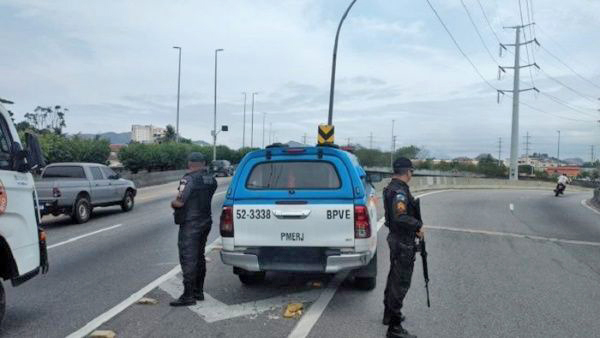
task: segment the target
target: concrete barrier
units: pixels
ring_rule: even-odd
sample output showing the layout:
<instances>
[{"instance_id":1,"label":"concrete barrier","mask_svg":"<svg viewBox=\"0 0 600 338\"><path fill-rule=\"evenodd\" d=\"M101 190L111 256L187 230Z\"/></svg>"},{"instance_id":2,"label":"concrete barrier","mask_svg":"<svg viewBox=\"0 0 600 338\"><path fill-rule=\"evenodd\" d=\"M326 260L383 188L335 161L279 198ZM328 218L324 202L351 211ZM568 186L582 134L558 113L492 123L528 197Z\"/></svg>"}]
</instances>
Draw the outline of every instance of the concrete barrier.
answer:
<instances>
[{"instance_id":1,"label":"concrete barrier","mask_svg":"<svg viewBox=\"0 0 600 338\"><path fill-rule=\"evenodd\" d=\"M122 173L121 177L125 179L132 180L135 184L137 188L163 184L179 180L186 172L186 170L171 170L173 171L149 172L133 174L126 172Z\"/></svg>"},{"instance_id":2,"label":"concrete barrier","mask_svg":"<svg viewBox=\"0 0 600 338\"><path fill-rule=\"evenodd\" d=\"M512 181L505 179L493 179L464 177L413 177L409 184L412 192L432 190L457 189L513 189L536 190L546 190L551 191L556 187L556 183L551 182L535 181L528 180L526 181ZM376 185L376 189L381 192L391 179L386 179ZM591 191L587 188L572 186L568 186L566 191Z\"/></svg>"}]
</instances>

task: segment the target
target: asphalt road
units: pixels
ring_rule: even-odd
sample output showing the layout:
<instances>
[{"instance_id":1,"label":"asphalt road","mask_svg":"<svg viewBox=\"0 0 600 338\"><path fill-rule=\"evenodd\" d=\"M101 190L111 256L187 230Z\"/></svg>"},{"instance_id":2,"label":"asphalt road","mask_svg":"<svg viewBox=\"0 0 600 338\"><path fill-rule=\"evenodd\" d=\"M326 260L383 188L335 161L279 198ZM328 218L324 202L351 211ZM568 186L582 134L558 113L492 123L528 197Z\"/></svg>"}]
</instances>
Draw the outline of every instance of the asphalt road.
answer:
<instances>
[{"instance_id":1,"label":"asphalt road","mask_svg":"<svg viewBox=\"0 0 600 338\"><path fill-rule=\"evenodd\" d=\"M424 218L427 228L432 308L426 308L420 257L417 258L412 287L405 302L406 328L422 337L592 337L600 331L600 215L580 204L590 193L568 193L558 199L545 191L483 190L437 192L423 197ZM141 201L131 213L124 214L117 210L100 211L87 225L76 225L53 219L48 227L51 246L61 244L50 249L51 272L17 288L8 288L8 309L0 336L15 337L58 337L67 336L177 266L176 234L168 204L173 186L152 188L139 196ZM377 288L369 292L355 290L350 280L344 281L343 276L270 274L263 285L248 287L242 285L229 267L223 265L218 256L218 247L209 253L208 272L205 289L208 299L197 306L188 308L172 308L167 305L180 291L179 274L166 280L146 295L159 301L157 305L131 305L98 327L113 330L121 337L238 337L303 337L308 332L309 337L368 337L385 336L385 327L380 324L382 313L382 298L389 261L385 238L387 231L383 226L379 233L379 268ZM301 302L306 307L301 319L282 319L283 306L291 302ZM110 229L62 245L67 240L106 228ZM213 210L219 210L224 197L220 193L213 202ZM215 226L207 242L212 243L219 234Z\"/></svg>"},{"instance_id":2,"label":"asphalt road","mask_svg":"<svg viewBox=\"0 0 600 338\"><path fill-rule=\"evenodd\" d=\"M176 193L177 182L171 184L141 189L136 199L136 205L131 212L123 213L119 207L97 208L89 222L81 225L75 224L66 216L42 218L42 222L48 234L50 269L48 274L39 276L16 288L11 287L9 283L4 284L7 294L7 308L0 332L1 337L65 337L153 280L178 264L177 247L177 227L173 222L172 212L169 205ZM218 179L220 184L213 200L214 221L217 225L224 196L229 179ZM208 240L214 240L218 235L218 227L212 230Z\"/></svg>"}]
</instances>

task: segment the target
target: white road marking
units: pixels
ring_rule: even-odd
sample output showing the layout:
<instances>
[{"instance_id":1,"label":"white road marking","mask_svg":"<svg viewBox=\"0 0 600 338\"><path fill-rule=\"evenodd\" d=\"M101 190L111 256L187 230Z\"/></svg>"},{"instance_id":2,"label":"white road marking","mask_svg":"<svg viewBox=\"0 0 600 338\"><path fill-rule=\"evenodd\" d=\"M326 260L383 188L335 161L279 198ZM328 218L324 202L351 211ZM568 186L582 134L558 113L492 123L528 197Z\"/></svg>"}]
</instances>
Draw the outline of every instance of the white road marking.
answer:
<instances>
[{"instance_id":1,"label":"white road marking","mask_svg":"<svg viewBox=\"0 0 600 338\"><path fill-rule=\"evenodd\" d=\"M318 289L313 289L307 291L285 295L278 296L266 299L238 304L228 305L214 298L205 292L205 300L193 306L189 306L188 309L201 316L206 322L211 323L223 320L244 316L254 316L267 311L277 309L281 309L285 304L292 303L301 303L314 302L319 296L322 290ZM182 281L178 278L171 278L160 285L159 288L166 292L174 298L178 298L183 293L183 288Z\"/></svg>"},{"instance_id":2,"label":"white road marking","mask_svg":"<svg viewBox=\"0 0 600 338\"><path fill-rule=\"evenodd\" d=\"M332 300L337 290L341 284L346 278L350 271L345 271L337 274L327 287L321 294L315 303L312 304L307 311L298 322L287 338L306 338L321 316L331 300ZM451 190L439 190L437 191L432 191L417 195L414 197L419 198L424 197L429 195L443 192ZM385 223L385 217L382 217L377 223L377 233Z\"/></svg>"},{"instance_id":3,"label":"white road marking","mask_svg":"<svg viewBox=\"0 0 600 338\"><path fill-rule=\"evenodd\" d=\"M600 211L597 210L593 207L588 204L586 199L585 199L581 201L581 204L585 207L598 214L600 214Z\"/></svg>"},{"instance_id":4,"label":"white road marking","mask_svg":"<svg viewBox=\"0 0 600 338\"><path fill-rule=\"evenodd\" d=\"M126 309L150 291L177 275L181 270L180 265L178 265L165 274L159 277L149 284L130 296L120 303L94 319L78 330L70 334L67 338L76 338L83 337L87 335L98 327L111 319ZM212 251L216 243L222 239L218 237L205 248L205 253Z\"/></svg>"},{"instance_id":5,"label":"white road marking","mask_svg":"<svg viewBox=\"0 0 600 338\"><path fill-rule=\"evenodd\" d=\"M531 235L514 233L491 231L485 230L469 229L449 227L428 225L427 227L428 229L448 231L475 234L509 237L516 238L537 240L570 244L592 246L600 246L600 242L596 242L573 240L556 238Z\"/></svg>"},{"instance_id":6,"label":"white road marking","mask_svg":"<svg viewBox=\"0 0 600 338\"><path fill-rule=\"evenodd\" d=\"M83 235L77 236L67 240L48 246L47 249L50 249L61 246L65 244L71 243L84 238L100 233L117 228L122 226L124 224L117 224L112 226L97 230Z\"/></svg>"},{"instance_id":7,"label":"white road marking","mask_svg":"<svg viewBox=\"0 0 600 338\"><path fill-rule=\"evenodd\" d=\"M514 212L514 204L512 203L510 203L509 206L510 211L513 212Z\"/></svg>"}]
</instances>

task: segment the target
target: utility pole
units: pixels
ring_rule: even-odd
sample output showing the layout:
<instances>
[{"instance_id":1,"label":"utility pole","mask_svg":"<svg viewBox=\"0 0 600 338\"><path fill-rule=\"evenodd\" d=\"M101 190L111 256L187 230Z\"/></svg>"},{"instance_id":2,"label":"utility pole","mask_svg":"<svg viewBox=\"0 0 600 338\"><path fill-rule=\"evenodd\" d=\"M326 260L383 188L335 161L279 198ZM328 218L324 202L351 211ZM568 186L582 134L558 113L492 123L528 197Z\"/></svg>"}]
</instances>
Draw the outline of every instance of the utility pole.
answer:
<instances>
[{"instance_id":1,"label":"utility pole","mask_svg":"<svg viewBox=\"0 0 600 338\"><path fill-rule=\"evenodd\" d=\"M529 152L530 148L529 147L530 143L529 139L530 141L531 135L530 137L528 132L527 132L525 137L525 145L526 159L526 163L529 164Z\"/></svg>"},{"instance_id":2,"label":"utility pole","mask_svg":"<svg viewBox=\"0 0 600 338\"><path fill-rule=\"evenodd\" d=\"M347 146L350 146L350 142L351 138L349 136L347 139Z\"/></svg>"},{"instance_id":3,"label":"utility pole","mask_svg":"<svg viewBox=\"0 0 600 338\"><path fill-rule=\"evenodd\" d=\"M244 101L243 118L243 144L242 148L245 148L245 137L246 115L246 111L247 93L245 92L243 92L244 96Z\"/></svg>"},{"instance_id":4,"label":"utility pole","mask_svg":"<svg viewBox=\"0 0 600 338\"><path fill-rule=\"evenodd\" d=\"M591 150L591 163L593 164L595 159L594 158L594 145L592 145L590 146Z\"/></svg>"},{"instance_id":5,"label":"utility pole","mask_svg":"<svg viewBox=\"0 0 600 338\"><path fill-rule=\"evenodd\" d=\"M269 144L270 144L274 143L272 141L272 122L270 122L269 127Z\"/></svg>"},{"instance_id":6,"label":"utility pole","mask_svg":"<svg viewBox=\"0 0 600 338\"><path fill-rule=\"evenodd\" d=\"M307 142L307 135L308 134L304 133L303 138L303 144L305 144L306 146Z\"/></svg>"},{"instance_id":7,"label":"utility pole","mask_svg":"<svg viewBox=\"0 0 600 338\"><path fill-rule=\"evenodd\" d=\"M373 134L371 131L369 139L369 149L372 150L373 148Z\"/></svg>"},{"instance_id":8,"label":"utility pole","mask_svg":"<svg viewBox=\"0 0 600 338\"><path fill-rule=\"evenodd\" d=\"M214 83L214 114L213 141L213 161L217 160L216 159L216 154L217 126L217 120L216 122L217 116L217 60L218 52L222 52L224 50L222 49L216 49L215 52L215 61L214 66L215 64Z\"/></svg>"},{"instance_id":9,"label":"utility pole","mask_svg":"<svg viewBox=\"0 0 600 338\"><path fill-rule=\"evenodd\" d=\"M181 53L182 49L178 46L174 46L173 48L178 50L179 54L178 71L178 79L177 96L177 100L176 121L176 142L179 143L179 118L180 112L179 114L180 108L180 88L181 68Z\"/></svg>"},{"instance_id":10,"label":"utility pole","mask_svg":"<svg viewBox=\"0 0 600 338\"><path fill-rule=\"evenodd\" d=\"M520 47L532 43L539 44L535 38L531 40L520 43L521 29L534 24L532 23L526 25L507 27L503 27L506 29L515 29L515 44L500 44L500 52L508 46L514 46L515 50L514 67L507 67L499 66L499 78L502 71L506 73L506 69L513 69L514 73L513 90L498 90L498 102L500 94L505 94L505 92L512 92L513 96L512 118L510 164L510 171L509 180L518 180L518 164L519 142L519 97L521 92L533 90L539 92L537 88L534 87L525 89L520 89L519 77L521 68L529 67L533 66L539 68L536 63L520 66Z\"/></svg>"},{"instance_id":11,"label":"utility pole","mask_svg":"<svg viewBox=\"0 0 600 338\"><path fill-rule=\"evenodd\" d=\"M560 167L560 143L561 131L559 130L557 130L558 136L557 154L557 167Z\"/></svg>"},{"instance_id":12,"label":"utility pole","mask_svg":"<svg viewBox=\"0 0 600 338\"><path fill-rule=\"evenodd\" d=\"M502 139L503 138L499 137L498 148L498 166L500 166L502 162L501 158L502 148Z\"/></svg>"},{"instance_id":13,"label":"utility pole","mask_svg":"<svg viewBox=\"0 0 600 338\"><path fill-rule=\"evenodd\" d=\"M391 145L390 162L390 166L392 169L392 173L393 171L394 152L395 150L395 143L394 128L395 120L392 120L392 126Z\"/></svg>"},{"instance_id":14,"label":"utility pole","mask_svg":"<svg viewBox=\"0 0 600 338\"><path fill-rule=\"evenodd\" d=\"M254 109L255 95L259 93L253 91L252 96L251 115L251 137L250 146L252 149L253 145L253 136L254 118Z\"/></svg>"}]
</instances>

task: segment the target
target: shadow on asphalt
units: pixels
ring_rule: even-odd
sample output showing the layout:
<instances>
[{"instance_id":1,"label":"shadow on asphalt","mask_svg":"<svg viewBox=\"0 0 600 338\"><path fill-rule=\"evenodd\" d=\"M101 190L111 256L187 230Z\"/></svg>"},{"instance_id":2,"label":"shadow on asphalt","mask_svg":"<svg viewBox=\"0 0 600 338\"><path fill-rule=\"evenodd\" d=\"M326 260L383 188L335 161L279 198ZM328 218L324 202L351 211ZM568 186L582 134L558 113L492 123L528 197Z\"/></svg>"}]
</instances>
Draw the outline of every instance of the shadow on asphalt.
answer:
<instances>
[{"instance_id":1,"label":"shadow on asphalt","mask_svg":"<svg viewBox=\"0 0 600 338\"><path fill-rule=\"evenodd\" d=\"M68 226L75 226L80 225L73 221L70 216L66 215L54 216L49 215L43 217L41 223L43 227L47 229L67 227ZM90 219L88 222L96 220L100 220L107 217L117 214L124 213L119 206L114 207L94 208Z\"/></svg>"}]
</instances>

